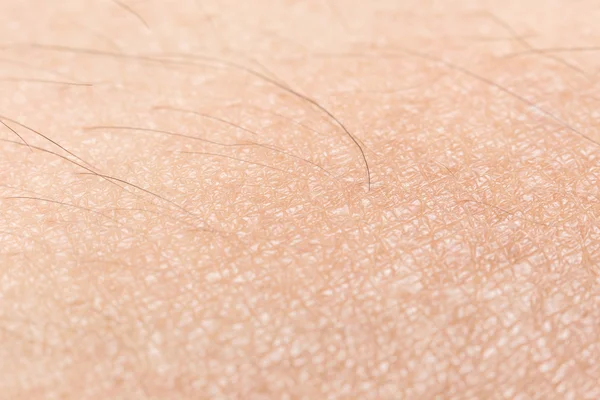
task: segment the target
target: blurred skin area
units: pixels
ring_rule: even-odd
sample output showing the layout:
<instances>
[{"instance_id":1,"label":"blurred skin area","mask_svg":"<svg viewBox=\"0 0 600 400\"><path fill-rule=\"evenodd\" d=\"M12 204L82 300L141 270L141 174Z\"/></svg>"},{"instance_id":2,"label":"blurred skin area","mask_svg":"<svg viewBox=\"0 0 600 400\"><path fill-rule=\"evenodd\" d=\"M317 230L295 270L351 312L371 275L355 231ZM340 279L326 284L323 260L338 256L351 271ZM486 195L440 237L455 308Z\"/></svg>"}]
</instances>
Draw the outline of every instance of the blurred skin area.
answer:
<instances>
[{"instance_id":1,"label":"blurred skin area","mask_svg":"<svg viewBox=\"0 0 600 400\"><path fill-rule=\"evenodd\" d=\"M0 331L0 399L600 399L600 85L600 7L593 1L399 1L79 0L3 0L0 5Z\"/></svg>"}]
</instances>

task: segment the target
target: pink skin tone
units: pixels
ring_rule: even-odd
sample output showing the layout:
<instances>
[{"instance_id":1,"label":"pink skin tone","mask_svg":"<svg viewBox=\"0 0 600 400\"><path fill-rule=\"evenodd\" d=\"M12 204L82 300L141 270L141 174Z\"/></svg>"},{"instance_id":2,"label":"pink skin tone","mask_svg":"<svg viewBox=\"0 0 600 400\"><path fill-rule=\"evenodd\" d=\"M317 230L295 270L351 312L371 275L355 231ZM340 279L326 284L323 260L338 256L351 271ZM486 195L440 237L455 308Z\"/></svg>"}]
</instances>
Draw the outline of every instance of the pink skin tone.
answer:
<instances>
[{"instance_id":1,"label":"pink skin tone","mask_svg":"<svg viewBox=\"0 0 600 400\"><path fill-rule=\"evenodd\" d=\"M0 3L0 88L0 251L0 397L15 399L187 398L192 399L514 399L600 399L600 235L598 199L600 195L599 86L595 77L600 59L600 9L591 2L493 1L487 2L355 1L159 1L7 0Z\"/></svg>"}]
</instances>

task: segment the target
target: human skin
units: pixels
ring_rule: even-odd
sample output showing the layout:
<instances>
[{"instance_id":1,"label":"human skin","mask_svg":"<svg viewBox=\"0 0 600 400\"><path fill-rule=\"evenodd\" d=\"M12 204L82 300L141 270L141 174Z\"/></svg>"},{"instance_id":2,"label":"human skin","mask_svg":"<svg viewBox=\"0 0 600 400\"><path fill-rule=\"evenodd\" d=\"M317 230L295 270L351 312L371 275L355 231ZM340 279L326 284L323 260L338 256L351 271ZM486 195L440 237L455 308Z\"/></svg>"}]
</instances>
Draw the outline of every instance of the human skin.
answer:
<instances>
[{"instance_id":1,"label":"human skin","mask_svg":"<svg viewBox=\"0 0 600 400\"><path fill-rule=\"evenodd\" d=\"M591 1L310 1L162 1L3 0L0 11L0 140L0 399L600 399L600 210L599 55L592 47L600 42L600 8Z\"/></svg>"}]
</instances>

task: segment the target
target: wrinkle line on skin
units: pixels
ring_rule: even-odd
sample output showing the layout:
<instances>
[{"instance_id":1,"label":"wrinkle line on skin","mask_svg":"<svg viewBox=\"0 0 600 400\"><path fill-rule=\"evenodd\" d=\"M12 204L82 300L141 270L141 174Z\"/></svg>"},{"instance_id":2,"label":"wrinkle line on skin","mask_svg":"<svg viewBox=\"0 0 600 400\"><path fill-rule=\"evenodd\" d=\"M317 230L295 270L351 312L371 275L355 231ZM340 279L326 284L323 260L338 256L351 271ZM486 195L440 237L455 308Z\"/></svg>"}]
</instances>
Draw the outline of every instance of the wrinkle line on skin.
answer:
<instances>
[{"instance_id":1,"label":"wrinkle line on skin","mask_svg":"<svg viewBox=\"0 0 600 400\"><path fill-rule=\"evenodd\" d=\"M481 201L473 199L467 199L463 200L459 200L458 202L462 202L463 203L468 202L472 202L493 208L506 214L513 216L517 218L537 225L547 227L551 227L551 225L536 221L532 219L524 217L521 217L517 216L515 212L511 211L509 211L498 206Z\"/></svg>"},{"instance_id":2,"label":"wrinkle line on skin","mask_svg":"<svg viewBox=\"0 0 600 400\"><path fill-rule=\"evenodd\" d=\"M341 128L345 135L349 137L359 150L362 159L364 163L367 177L367 187L369 192L371 188L371 177L370 168L363 145L333 113L315 100L297 91L282 83L256 71L238 64L213 57L184 54L170 54L174 57L181 57L194 60L203 60L217 65L205 64L203 66L233 68L245 72L275 86L300 99L312 105L328 116L337 126ZM168 65L188 66L199 67L198 62L182 62L184 61L145 55L136 55L102 51L93 49L56 45L44 45L35 43L24 45L28 47L43 50L84 54L121 59L127 59L159 64L164 67Z\"/></svg>"},{"instance_id":3,"label":"wrinkle line on skin","mask_svg":"<svg viewBox=\"0 0 600 400\"><path fill-rule=\"evenodd\" d=\"M510 215L522 220L533 223L540 226L549 227L553 226L555 224L548 224L537 221L527 217L520 217L516 215L516 212L510 211L498 206L482 201L476 200L471 192L467 190L465 190L471 198L463 200L457 201L460 203L472 202L493 208L502 212ZM462 187L455 174L452 170L445 165L439 162L435 161L434 162L442 167L447 170L452 177L456 184Z\"/></svg>"}]
</instances>

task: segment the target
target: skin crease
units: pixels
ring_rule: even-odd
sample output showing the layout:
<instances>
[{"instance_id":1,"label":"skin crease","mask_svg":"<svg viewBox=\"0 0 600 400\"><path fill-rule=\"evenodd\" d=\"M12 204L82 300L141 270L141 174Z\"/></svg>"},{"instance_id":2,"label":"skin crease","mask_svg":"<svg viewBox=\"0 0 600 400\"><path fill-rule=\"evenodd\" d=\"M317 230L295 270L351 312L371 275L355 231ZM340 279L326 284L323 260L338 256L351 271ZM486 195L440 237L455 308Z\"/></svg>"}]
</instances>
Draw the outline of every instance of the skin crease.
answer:
<instances>
[{"instance_id":1,"label":"skin crease","mask_svg":"<svg viewBox=\"0 0 600 400\"><path fill-rule=\"evenodd\" d=\"M5 0L0 3L0 120L0 238L0 399L600 399L600 209L599 56L600 9L591 1L340 1L161 1ZM370 188L365 164L358 143L369 165Z\"/></svg>"}]
</instances>

